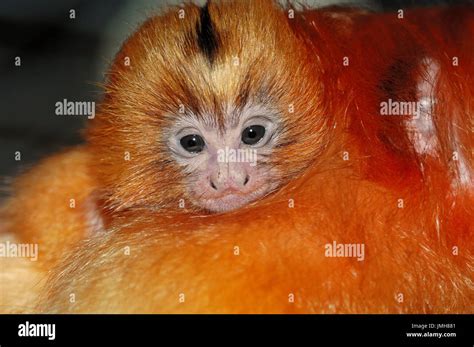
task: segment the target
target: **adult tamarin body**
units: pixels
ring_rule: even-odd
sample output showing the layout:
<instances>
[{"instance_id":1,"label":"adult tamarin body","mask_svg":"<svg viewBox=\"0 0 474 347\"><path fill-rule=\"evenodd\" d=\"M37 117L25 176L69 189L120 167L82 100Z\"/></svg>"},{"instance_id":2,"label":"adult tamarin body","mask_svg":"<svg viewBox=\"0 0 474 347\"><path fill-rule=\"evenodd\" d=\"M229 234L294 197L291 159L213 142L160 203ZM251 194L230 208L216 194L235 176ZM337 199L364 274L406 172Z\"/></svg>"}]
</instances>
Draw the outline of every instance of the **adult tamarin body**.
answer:
<instances>
[{"instance_id":1,"label":"adult tamarin body","mask_svg":"<svg viewBox=\"0 0 474 347\"><path fill-rule=\"evenodd\" d=\"M473 54L470 42L474 32L474 15L471 7L429 9L383 14L336 8L295 12L266 1L212 2L201 8L190 4L150 19L124 44L111 67L103 102L87 132L85 145L48 159L17 181L16 193L4 207L4 229L21 242L39 242L41 261L24 271L42 284L31 288L20 288L24 263L15 259L4 275L9 276L4 293L34 293L6 306L33 306L40 311L73 312L471 312L474 300L472 223L473 178L472 137ZM218 159L222 149L256 151L256 163ZM42 285L47 270L51 270L46 286Z\"/></svg>"}]
</instances>

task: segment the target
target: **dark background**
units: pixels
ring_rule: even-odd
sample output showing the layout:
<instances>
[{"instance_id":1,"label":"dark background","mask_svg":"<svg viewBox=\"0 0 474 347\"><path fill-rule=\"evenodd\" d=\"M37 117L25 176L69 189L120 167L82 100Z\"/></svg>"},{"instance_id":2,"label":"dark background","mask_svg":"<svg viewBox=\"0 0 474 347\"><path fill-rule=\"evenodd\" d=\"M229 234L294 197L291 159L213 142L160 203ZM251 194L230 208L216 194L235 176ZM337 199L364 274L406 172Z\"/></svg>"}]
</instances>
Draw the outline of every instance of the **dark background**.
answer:
<instances>
[{"instance_id":1,"label":"dark background","mask_svg":"<svg viewBox=\"0 0 474 347\"><path fill-rule=\"evenodd\" d=\"M101 92L96 83L104 81L104 74L109 63L125 38L148 16L157 12L166 2L158 0L51 0L47 1L29 0L1 0L0 5L0 158L0 196L6 192L11 177L46 155L65 147L79 143L81 139L79 131L88 119L82 116L55 116L55 103L65 98L71 101L99 101ZM461 1L407 0L312 1L305 2L319 7L328 4L355 4L381 11L389 11L401 8L439 4L455 4ZM22 64L19 68L13 64L16 56L21 56ZM22 155L22 161L14 161L14 154L18 150ZM76 19L69 19L69 9L76 10ZM179 3L183 1L175 0L166 3Z\"/></svg>"}]
</instances>

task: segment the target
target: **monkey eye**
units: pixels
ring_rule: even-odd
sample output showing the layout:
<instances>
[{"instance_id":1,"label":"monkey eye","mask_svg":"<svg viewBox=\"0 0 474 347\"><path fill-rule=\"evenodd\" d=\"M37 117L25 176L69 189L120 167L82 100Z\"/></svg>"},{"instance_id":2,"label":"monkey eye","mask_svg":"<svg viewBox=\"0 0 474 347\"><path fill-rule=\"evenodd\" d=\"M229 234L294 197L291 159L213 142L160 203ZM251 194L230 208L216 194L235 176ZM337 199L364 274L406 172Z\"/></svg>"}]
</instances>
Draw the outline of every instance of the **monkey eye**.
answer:
<instances>
[{"instance_id":1,"label":"monkey eye","mask_svg":"<svg viewBox=\"0 0 474 347\"><path fill-rule=\"evenodd\" d=\"M202 151L205 145L205 143L203 139L200 135L194 134L190 135L187 135L181 138L180 141L181 146L187 151L191 153L198 153Z\"/></svg>"},{"instance_id":2,"label":"monkey eye","mask_svg":"<svg viewBox=\"0 0 474 347\"><path fill-rule=\"evenodd\" d=\"M241 138L243 143L249 145L254 145L256 144L264 137L265 133L265 127L260 125L253 125L248 127L243 130Z\"/></svg>"}]
</instances>

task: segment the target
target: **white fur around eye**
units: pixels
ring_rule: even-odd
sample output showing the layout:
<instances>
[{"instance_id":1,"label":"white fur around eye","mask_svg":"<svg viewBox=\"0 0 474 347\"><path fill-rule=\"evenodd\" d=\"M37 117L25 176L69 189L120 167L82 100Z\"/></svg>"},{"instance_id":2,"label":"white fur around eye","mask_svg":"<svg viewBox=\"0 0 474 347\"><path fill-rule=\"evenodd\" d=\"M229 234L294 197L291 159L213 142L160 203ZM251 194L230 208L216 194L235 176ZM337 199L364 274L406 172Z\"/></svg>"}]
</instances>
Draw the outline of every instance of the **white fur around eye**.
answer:
<instances>
[{"instance_id":1,"label":"white fur around eye","mask_svg":"<svg viewBox=\"0 0 474 347\"><path fill-rule=\"evenodd\" d=\"M278 111L259 105L248 105L238 110L233 107L225 107L224 122L224 130L220 129L217 122L217 118L210 114L205 114L198 117L192 113L172 116L176 120L169 128L164 131L169 148L174 158L181 166L192 167L198 167L203 160L207 160L213 158L219 149L232 148L242 148L240 147L259 149L260 153L269 154L277 141L281 121L281 117ZM254 145L250 145L244 144L241 140L243 130L252 125L260 125L265 127L265 134L261 141ZM205 143L205 147L203 151L198 153L190 153L183 148L180 143L180 139L185 136L195 134L202 136Z\"/></svg>"},{"instance_id":2,"label":"white fur around eye","mask_svg":"<svg viewBox=\"0 0 474 347\"><path fill-rule=\"evenodd\" d=\"M263 138L257 143L253 145L249 145L242 143L242 145L254 148L261 148L269 144L269 140L272 139L278 125L270 119L266 117L262 116L255 116L257 117L252 117L245 121L241 127L240 131L241 135L245 129L251 126L259 125L265 127L265 133Z\"/></svg>"},{"instance_id":3,"label":"white fur around eye","mask_svg":"<svg viewBox=\"0 0 474 347\"><path fill-rule=\"evenodd\" d=\"M191 135L197 135L201 136L204 140L206 142L200 123L194 115L190 114L186 114L182 115L175 115L174 117L176 120L171 127L163 131L163 135L168 146L170 150L175 158L192 158L198 156L203 152L197 153L191 153L185 150L181 145L180 141L184 136Z\"/></svg>"},{"instance_id":4,"label":"white fur around eye","mask_svg":"<svg viewBox=\"0 0 474 347\"><path fill-rule=\"evenodd\" d=\"M188 134L183 134L177 135L172 138L169 143L169 147L172 153L178 156L180 156L184 158L193 158L200 155L201 153L205 151L206 147L204 147L203 151L195 153L187 151L181 144L180 140L185 136L190 135L201 135L197 132L193 132ZM205 139L203 136L203 140L205 141Z\"/></svg>"}]
</instances>

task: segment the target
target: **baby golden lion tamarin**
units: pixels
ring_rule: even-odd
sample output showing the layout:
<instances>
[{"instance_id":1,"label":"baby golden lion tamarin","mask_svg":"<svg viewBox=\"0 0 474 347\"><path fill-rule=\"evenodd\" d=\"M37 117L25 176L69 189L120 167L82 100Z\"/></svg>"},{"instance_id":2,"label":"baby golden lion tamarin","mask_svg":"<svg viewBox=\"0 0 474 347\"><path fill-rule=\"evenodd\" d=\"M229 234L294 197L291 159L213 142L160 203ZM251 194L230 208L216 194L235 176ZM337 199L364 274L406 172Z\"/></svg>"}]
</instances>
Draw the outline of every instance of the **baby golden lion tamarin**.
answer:
<instances>
[{"instance_id":1,"label":"baby golden lion tamarin","mask_svg":"<svg viewBox=\"0 0 474 347\"><path fill-rule=\"evenodd\" d=\"M105 97L100 111L101 115L88 130L88 142L92 155L92 172L99 182L99 196L103 198L106 210L119 210L142 207L159 210L178 208L181 199L187 208L221 212L238 208L263 197L299 173L310 164L321 150L328 121L322 114L313 112L321 101L318 95L320 91L315 79L305 79L306 75L317 75L317 69L307 61L305 53L291 36L264 32L272 27L262 28L259 22L249 22L244 26L230 28L225 15L216 15L211 19L208 4L202 9L187 6L180 14L152 18L125 43L111 68ZM270 36L267 40L243 47L241 43L250 40L260 29L262 38ZM225 11L236 12L242 5L226 4ZM242 157L243 161L229 160L231 154ZM288 51L285 58L275 52ZM288 83L292 79L300 80L298 84ZM262 49L270 53L264 57ZM294 67L294 61L302 62ZM131 160L123 160L128 154Z\"/></svg>"},{"instance_id":2,"label":"baby golden lion tamarin","mask_svg":"<svg viewBox=\"0 0 474 347\"><path fill-rule=\"evenodd\" d=\"M211 2L200 8L192 4L170 10L164 15L151 18L125 42L110 69L103 102L87 130L85 145L48 159L18 180L16 193L4 207L3 227L17 241L39 243L41 260L33 266L14 259L5 272L3 307L25 307L54 312L470 312L473 304L472 205L472 51L468 44L474 30L472 7L410 11L383 15L338 8L297 12L264 0ZM246 161L235 159L244 152Z\"/></svg>"},{"instance_id":3,"label":"baby golden lion tamarin","mask_svg":"<svg viewBox=\"0 0 474 347\"><path fill-rule=\"evenodd\" d=\"M9 202L6 219L15 231L42 244L47 257L55 257L56 253L47 251L49 243L61 243L69 239L73 242L104 227L116 212L133 209L151 209L160 214L175 211L182 213L199 211L224 212L241 207L270 193L309 166L323 148L329 120L320 113L311 112L321 103L316 80L304 78L309 75L317 76L318 67L310 64L306 53L291 36L277 36L271 26L259 33L266 42L259 50L257 42L247 47L241 47L242 40L251 40L255 32L262 30L258 21L231 30L213 30L219 26L225 27L226 16L211 19L208 7L187 6L182 14L151 18L123 46L111 67L103 101L96 117L87 130L85 145L48 159L18 181L16 197ZM276 54L262 56L262 48L277 52L289 49L285 59ZM236 12L243 5L231 2L225 11ZM231 152L244 160L229 160ZM46 195L40 205L33 197ZM295 84L288 83L291 78L301 82Z\"/></svg>"}]
</instances>

